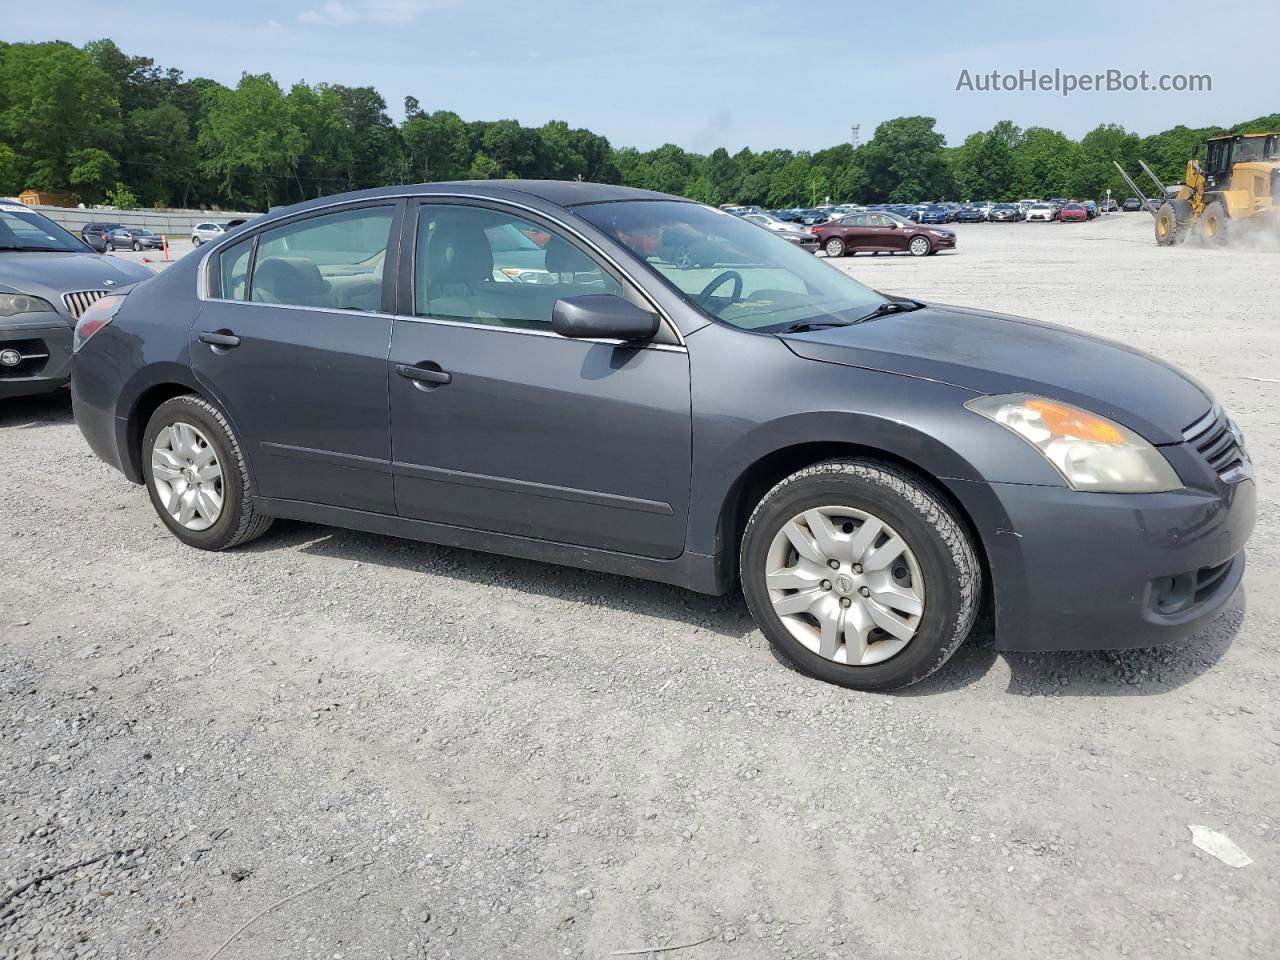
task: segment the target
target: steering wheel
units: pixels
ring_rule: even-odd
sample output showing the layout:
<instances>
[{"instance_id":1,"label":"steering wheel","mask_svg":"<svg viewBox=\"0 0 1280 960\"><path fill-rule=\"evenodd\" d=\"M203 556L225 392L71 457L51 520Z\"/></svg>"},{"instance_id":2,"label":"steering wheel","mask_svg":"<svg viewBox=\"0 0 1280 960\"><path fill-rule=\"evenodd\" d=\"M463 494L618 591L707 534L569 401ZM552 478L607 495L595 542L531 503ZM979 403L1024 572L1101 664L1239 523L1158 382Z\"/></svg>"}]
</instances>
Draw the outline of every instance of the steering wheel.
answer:
<instances>
[{"instance_id":1,"label":"steering wheel","mask_svg":"<svg viewBox=\"0 0 1280 960\"><path fill-rule=\"evenodd\" d=\"M738 302L741 297L743 289L743 277L735 270L726 270L719 274L710 281L696 298L699 304L705 305L711 294L727 281L732 280L733 286L730 298L730 304Z\"/></svg>"}]
</instances>

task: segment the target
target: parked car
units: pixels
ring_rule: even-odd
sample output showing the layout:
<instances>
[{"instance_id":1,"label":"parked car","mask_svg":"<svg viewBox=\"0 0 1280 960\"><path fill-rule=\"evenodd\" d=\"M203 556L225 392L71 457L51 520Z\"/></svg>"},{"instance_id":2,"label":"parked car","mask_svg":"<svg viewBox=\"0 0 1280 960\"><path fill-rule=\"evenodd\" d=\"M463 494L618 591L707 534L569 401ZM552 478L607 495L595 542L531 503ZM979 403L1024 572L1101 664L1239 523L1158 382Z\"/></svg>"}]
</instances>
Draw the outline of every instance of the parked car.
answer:
<instances>
[{"instance_id":1,"label":"parked car","mask_svg":"<svg viewBox=\"0 0 1280 960\"><path fill-rule=\"evenodd\" d=\"M1141 199L1134 197L1129 197L1123 202L1122 206L1123 212L1136 212L1143 209L1143 204Z\"/></svg>"},{"instance_id":2,"label":"parked car","mask_svg":"<svg viewBox=\"0 0 1280 960\"><path fill-rule=\"evenodd\" d=\"M1087 207L1083 204L1077 203L1068 203L1062 207L1058 217L1060 222L1086 221L1090 219Z\"/></svg>"},{"instance_id":3,"label":"parked car","mask_svg":"<svg viewBox=\"0 0 1280 960\"><path fill-rule=\"evenodd\" d=\"M94 300L154 274L144 266L101 255L86 245L85 241L23 204L0 202L0 401L22 395L50 392L66 385L70 371L73 325Z\"/></svg>"},{"instance_id":4,"label":"parked car","mask_svg":"<svg viewBox=\"0 0 1280 960\"><path fill-rule=\"evenodd\" d=\"M192 230L191 239L193 246L198 247L204 243L218 239L231 228L232 224L209 221L197 224Z\"/></svg>"},{"instance_id":5,"label":"parked car","mask_svg":"<svg viewBox=\"0 0 1280 960\"><path fill-rule=\"evenodd\" d=\"M993 222L1012 222L1021 221L1024 217L1022 208L1018 204L1010 203L999 203L994 206L989 216L989 220Z\"/></svg>"},{"instance_id":6,"label":"parked car","mask_svg":"<svg viewBox=\"0 0 1280 960\"><path fill-rule=\"evenodd\" d=\"M883 689L915 682L939 668L971 632L980 610L991 611L997 651L1147 646L1193 634L1218 614L1241 581L1257 499L1240 431L1203 387L1165 362L1077 330L878 293L755 226L688 200L614 186L569 181L402 185L312 201L273 212L122 295L101 298L79 319L72 384L75 418L92 451L146 490L161 523L182 543L222 551L260 536L280 516L660 580L717 595L740 586L764 635L805 674L858 689ZM498 260L486 232L501 223L548 232L545 265L556 284L489 283ZM732 269L684 270L648 250L670 231L728 244L740 260ZM478 607L475 630L503 631Z\"/></svg>"},{"instance_id":7,"label":"parked car","mask_svg":"<svg viewBox=\"0 0 1280 960\"><path fill-rule=\"evenodd\" d=\"M1089 219L1095 219L1099 214L1099 208L1097 202L1091 200L1081 202L1081 204L1086 210Z\"/></svg>"},{"instance_id":8,"label":"parked car","mask_svg":"<svg viewBox=\"0 0 1280 960\"><path fill-rule=\"evenodd\" d=\"M798 245L812 252L816 251L818 244L817 238L811 230L801 227L798 223L784 221L765 213L758 214L747 214L743 216L744 220L771 231L780 237Z\"/></svg>"},{"instance_id":9,"label":"parked car","mask_svg":"<svg viewBox=\"0 0 1280 960\"><path fill-rule=\"evenodd\" d=\"M917 222L921 224L943 224L951 222L955 219L955 212L949 207L941 205L930 205L921 211Z\"/></svg>"},{"instance_id":10,"label":"parked car","mask_svg":"<svg viewBox=\"0 0 1280 960\"><path fill-rule=\"evenodd\" d=\"M162 249L165 240L161 235L141 227L118 227L108 232L106 237L107 249L114 252L120 249L131 249L135 251L141 251L145 249Z\"/></svg>"},{"instance_id":11,"label":"parked car","mask_svg":"<svg viewBox=\"0 0 1280 960\"><path fill-rule=\"evenodd\" d=\"M955 214L955 221L970 223L983 222L987 219L986 214L982 207L973 205L961 207Z\"/></svg>"},{"instance_id":12,"label":"parked car","mask_svg":"<svg viewBox=\"0 0 1280 960\"><path fill-rule=\"evenodd\" d=\"M108 246L107 235L113 230L121 228L123 224L115 223L101 223L95 222L84 225L80 232L82 239L93 249L98 252L105 252Z\"/></svg>"},{"instance_id":13,"label":"parked car","mask_svg":"<svg viewBox=\"0 0 1280 960\"><path fill-rule=\"evenodd\" d=\"M1119 209L1119 203L1113 198L1106 198L1101 205L1102 210L1107 213L1117 212Z\"/></svg>"},{"instance_id":14,"label":"parked car","mask_svg":"<svg viewBox=\"0 0 1280 960\"><path fill-rule=\"evenodd\" d=\"M1025 218L1026 222L1040 221L1049 222L1057 219L1059 215L1059 209L1052 204L1048 203L1037 203L1028 208Z\"/></svg>"},{"instance_id":15,"label":"parked car","mask_svg":"<svg viewBox=\"0 0 1280 960\"><path fill-rule=\"evenodd\" d=\"M819 246L828 257L838 257L862 252L887 253L908 252L915 256L924 256L955 247L957 241L953 231L920 226L886 211L853 214L813 228Z\"/></svg>"}]
</instances>

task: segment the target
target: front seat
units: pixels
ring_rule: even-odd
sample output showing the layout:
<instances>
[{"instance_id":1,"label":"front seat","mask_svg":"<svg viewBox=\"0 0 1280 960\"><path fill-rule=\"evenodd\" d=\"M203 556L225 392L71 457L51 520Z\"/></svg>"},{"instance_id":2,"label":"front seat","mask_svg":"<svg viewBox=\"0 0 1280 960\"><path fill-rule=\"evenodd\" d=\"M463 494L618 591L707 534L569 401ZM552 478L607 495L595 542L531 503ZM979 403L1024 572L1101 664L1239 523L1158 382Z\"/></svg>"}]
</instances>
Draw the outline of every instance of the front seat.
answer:
<instances>
[{"instance_id":1,"label":"front seat","mask_svg":"<svg viewBox=\"0 0 1280 960\"><path fill-rule=\"evenodd\" d=\"M494 262L491 246L483 228L474 223L456 221L439 223L429 238L426 255L426 269L417 276L417 309L420 314L445 318L458 318L500 324L505 319L520 315L512 312L515 305L505 289L513 285L495 283L493 279Z\"/></svg>"}]
</instances>

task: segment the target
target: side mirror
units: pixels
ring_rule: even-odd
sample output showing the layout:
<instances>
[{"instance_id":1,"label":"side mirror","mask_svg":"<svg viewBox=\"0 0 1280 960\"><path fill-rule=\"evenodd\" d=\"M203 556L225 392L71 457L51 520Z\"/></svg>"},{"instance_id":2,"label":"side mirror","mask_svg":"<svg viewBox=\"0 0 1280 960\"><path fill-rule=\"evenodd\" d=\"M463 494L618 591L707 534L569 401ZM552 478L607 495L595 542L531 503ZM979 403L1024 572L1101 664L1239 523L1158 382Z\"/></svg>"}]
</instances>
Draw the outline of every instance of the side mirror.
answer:
<instances>
[{"instance_id":1,"label":"side mirror","mask_svg":"<svg viewBox=\"0 0 1280 960\"><path fill-rule=\"evenodd\" d=\"M595 294L561 298L553 305L552 330L564 337L580 339L614 339L626 341L645 341L653 338L658 331L659 319L657 315L645 310L618 296L610 294Z\"/></svg>"}]
</instances>

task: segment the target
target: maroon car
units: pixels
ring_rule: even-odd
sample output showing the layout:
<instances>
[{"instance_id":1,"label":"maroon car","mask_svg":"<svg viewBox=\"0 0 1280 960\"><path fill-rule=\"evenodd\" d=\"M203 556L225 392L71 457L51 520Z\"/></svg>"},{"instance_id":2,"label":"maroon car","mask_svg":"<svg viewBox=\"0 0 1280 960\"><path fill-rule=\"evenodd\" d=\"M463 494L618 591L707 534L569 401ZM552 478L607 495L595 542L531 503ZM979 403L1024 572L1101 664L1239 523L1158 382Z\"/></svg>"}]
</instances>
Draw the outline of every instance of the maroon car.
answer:
<instances>
[{"instance_id":1,"label":"maroon car","mask_svg":"<svg viewBox=\"0 0 1280 960\"><path fill-rule=\"evenodd\" d=\"M918 225L886 211L870 211L846 215L841 218L812 228L819 241L819 246L829 258L862 252L891 253L908 252L916 256L927 256L941 249L955 248L956 237L953 231L930 225Z\"/></svg>"},{"instance_id":2,"label":"maroon car","mask_svg":"<svg viewBox=\"0 0 1280 960\"><path fill-rule=\"evenodd\" d=\"M1089 220L1089 211L1084 205L1076 203L1068 203L1062 208L1059 218L1059 222L1078 221L1083 222Z\"/></svg>"}]
</instances>

